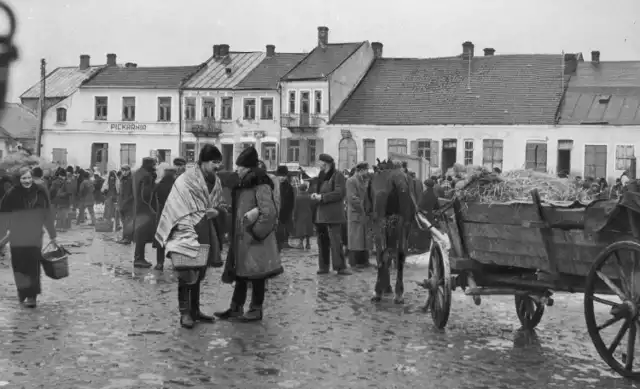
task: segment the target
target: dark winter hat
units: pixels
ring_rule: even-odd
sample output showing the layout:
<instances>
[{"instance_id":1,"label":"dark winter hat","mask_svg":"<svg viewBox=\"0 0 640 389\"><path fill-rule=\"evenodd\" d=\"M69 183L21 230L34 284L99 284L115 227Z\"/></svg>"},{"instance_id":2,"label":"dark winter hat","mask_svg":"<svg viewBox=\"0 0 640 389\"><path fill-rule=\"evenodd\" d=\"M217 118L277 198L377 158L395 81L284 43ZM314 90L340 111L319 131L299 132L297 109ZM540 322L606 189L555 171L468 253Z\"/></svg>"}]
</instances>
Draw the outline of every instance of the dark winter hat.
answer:
<instances>
[{"instance_id":1,"label":"dark winter hat","mask_svg":"<svg viewBox=\"0 0 640 389\"><path fill-rule=\"evenodd\" d=\"M213 161L217 162L222 161L222 154L216 146L212 144L205 144L201 149L199 156L198 163L201 163Z\"/></svg>"},{"instance_id":2,"label":"dark winter hat","mask_svg":"<svg viewBox=\"0 0 640 389\"><path fill-rule=\"evenodd\" d=\"M72 166L68 166L66 169L66 172L70 173L74 173L74 168Z\"/></svg>"},{"instance_id":3,"label":"dark winter hat","mask_svg":"<svg viewBox=\"0 0 640 389\"><path fill-rule=\"evenodd\" d=\"M181 157L176 157L178 158L174 158L173 163L174 166L185 166L187 163L186 159Z\"/></svg>"},{"instance_id":4,"label":"dark winter hat","mask_svg":"<svg viewBox=\"0 0 640 389\"><path fill-rule=\"evenodd\" d=\"M318 159L323 162L328 163L334 163L334 159L330 155L322 153L322 154L319 155Z\"/></svg>"},{"instance_id":5,"label":"dark winter hat","mask_svg":"<svg viewBox=\"0 0 640 389\"><path fill-rule=\"evenodd\" d=\"M152 167L156 164L156 160L154 158L150 157L144 157L142 160L142 167L147 169L154 168Z\"/></svg>"},{"instance_id":6,"label":"dark winter hat","mask_svg":"<svg viewBox=\"0 0 640 389\"><path fill-rule=\"evenodd\" d=\"M257 151L254 147L248 147L241 152L236 161L236 165L238 166L251 168L258 167L259 158Z\"/></svg>"},{"instance_id":7,"label":"dark winter hat","mask_svg":"<svg viewBox=\"0 0 640 389\"><path fill-rule=\"evenodd\" d=\"M357 164L355 168L357 169L355 170L361 171L365 170L369 170L369 164L366 162L361 162Z\"/></svg>"},{"instance_id":8,"label":"dark winter hat","mask_svg":"<svg viewBox=\"0 0 640 389\"><path fill-rule=\"evenodd\" d=\"M434 187L435 185L435 184L434 180L430 179L426 179L428 180L425 180L425 186L430 187Z\"/></svg>"},{"instance_id":9,"label":"dark winter hat","mask_svg":"<svg viewBox=\"0 0 640 389\"><path fill-rule=\"evenodd\" d=\"M288 176L289 171L287 166L283 165L279 165L276 171L276 176Z\"/></svg>"}]
</instances>

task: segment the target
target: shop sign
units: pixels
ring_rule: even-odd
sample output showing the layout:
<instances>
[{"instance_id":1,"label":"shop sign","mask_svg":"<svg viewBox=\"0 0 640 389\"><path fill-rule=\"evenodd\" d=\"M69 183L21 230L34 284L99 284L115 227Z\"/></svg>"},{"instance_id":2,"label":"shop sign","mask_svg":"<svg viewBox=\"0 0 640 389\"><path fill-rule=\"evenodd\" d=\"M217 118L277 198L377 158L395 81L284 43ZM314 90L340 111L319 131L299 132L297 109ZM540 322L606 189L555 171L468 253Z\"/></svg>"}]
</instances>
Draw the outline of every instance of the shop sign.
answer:
<instances>
[{"instance_id":1,"label":"shop sign","mask_svg":"<svg viewBox=\"0 0 640 389\"><path fill-rule=\"evenodd\" d=\"M147 125L145 124L127 123L110 123L108 129L109 131L118 132L144 131L148 130L147 129Z\"/></svg>"}]
</instances>

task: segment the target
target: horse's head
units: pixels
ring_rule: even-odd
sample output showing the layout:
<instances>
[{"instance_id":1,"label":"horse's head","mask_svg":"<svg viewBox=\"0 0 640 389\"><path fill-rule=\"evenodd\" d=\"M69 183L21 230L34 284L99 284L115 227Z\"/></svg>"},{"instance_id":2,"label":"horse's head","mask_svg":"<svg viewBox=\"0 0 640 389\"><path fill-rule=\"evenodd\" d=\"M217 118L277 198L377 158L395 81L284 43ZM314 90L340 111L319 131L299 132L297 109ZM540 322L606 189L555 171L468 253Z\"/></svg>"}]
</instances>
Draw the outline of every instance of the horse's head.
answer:
<instances>
[{"instance_id":1,"label":"horse's head","mask_svg":"<svg viewBox=\"0 0 640 389\"><path fill-rule=\"evenodd\" d=\"M411 194L410 181L403 169L403 166L390 160L379 161L370 180L370 187L373 206L373 215L376 220L393 214L402 216L406 218L411 218L415 209Z\"/></svg>"}]
</instances>

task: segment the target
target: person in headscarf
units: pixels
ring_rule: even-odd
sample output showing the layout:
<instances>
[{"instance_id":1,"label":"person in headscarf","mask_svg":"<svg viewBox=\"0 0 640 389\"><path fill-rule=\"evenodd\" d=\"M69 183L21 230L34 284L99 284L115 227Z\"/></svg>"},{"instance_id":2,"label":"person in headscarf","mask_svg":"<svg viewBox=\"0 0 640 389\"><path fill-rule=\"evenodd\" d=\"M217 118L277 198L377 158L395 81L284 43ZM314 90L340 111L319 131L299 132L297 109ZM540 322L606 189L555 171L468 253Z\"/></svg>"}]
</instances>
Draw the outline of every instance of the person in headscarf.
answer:
<instances>
[{"instance_id":1,"label":"person in headscarf","mask_svg":"<svg viewBox=\"0 0 640 389\"><path fill-rule=\"evenodd\" d=\"M236 283L229 308L225 311L215 312L216 316L222 319L231 319L248 322L263 320L263 306L267 280L284 272L280 259L275 235L278 222L278 217L273 182L265 170L258 168L258 153L254 147L248 147L241 152L236 161L240 183L233 189L232 202L232 218L234 227L231 233L231 242L226 261L222 280L226 283ZM249 283L252 284L251 300L248 312L244 312Z\"/></svg>"},{"instance_id":2,"label":"person in headscarf","mask_svg":"<svg viewBox=\"0 0 640 389\"><path fill-rule=\"evenodd\" d=\"M134 238L135 244L133 266L137 268L147 268L152 267L152 264L146 260L145 255L146 244L153 243L156 216L153 204L153 192L155 185L155 180L154 176L156 168L156 162L154 158L146 157L142 161L142 166L133 175L134 218Z\"/></svg>"},{"instance_id":3,"label":"person in headscarf","mask_svg":"<svg viewBox=\"0 0 640 389\"><path fill-rule=\"evenodd\" d=\"M333 269L340 275L348 275L352 274L347 268L343 250L342 233L342 225L347 221L344 209L344 199L346 195L346 181L344 175L336 169L334 160L329 154L320 154L318 158L321 171L318 177L317 186L313 189L311 197L315 202L314 222L317 226L319 254L319 267L317 274L329 274L329 267L333 262Z\"/></svg>"},{"instance_id":4,"label":"person in headscarf","mask_svg":"<svg viewBox=\"0 0 640 389\"><path fill-rule=\"evenodd\" d=\"M200 151L197 166L187 170L177 178L168 196L161 215L155 235L158 244L162 246L170 259L177 254L196 260L203 245L209 245L207 264L221 266L222 231L217 222L218 217L225 211L222 207L222 183L216 172L222 167L222 154L216 146L206 143ZM201 283L206 274L207 265L176 270L178 278L178 300L181 326L188 329L193 328L196 322L214 322L214 317L205 314L201 311L200 294Z\"/></svg>"},{"instance_id":5,"label":"person in headscarf","mask_svg":"<svg viewBox=\"0 0 640 389\"><path fill-rule=\"evenodd\" d=\"M54 226L54 219L49 197L44 187L34 184L31 168L23 166L18 173L19 183L12 187L6 195L0 205L0 238L10 233L9 240L12 266L19 300L25 306L33 309L36 305L36 298L41 292L41 267L43 232L43 228L46 229L52 243L56 245L56 232Z\"/></svg>"},{"instance_id":6,"label":"person in headscarf","mask_svg":"<svg viewBox=\"0 0 640 389\"><path fill-rule=\"evenodd\" d=\"M291 248L289 242L289 238L291 226L291 221L295 199L294 189L289 180L289 171L286 165L280 165L275 172L279 182L280 192L280 199L279 218L277 239L279 251L285 248Z\"/></svg>"},{"instance_id":7,"label":"person in headscarf","mask_svg":"<svg viewBox=\"0 0 640 389\"><path fill-rule=\"evenodd\" d=\"M349 259L352 267L363 268L369 266L369 253L372 248L372 242L369 238L371 228L370 221L372 206L368 193L368 183L365 178L369 169L369 165L365 162L361 162L356 166L353 176L346 180L347 223Z\"/></svg>"},{"instance_id":8,"label":"person in headscarf","mask_svg":"<svg viewBox=\"0 0 640 389\"><path fill-rule=\"evenodd\" d=\"M121 169L120 186L120 190L118 194L118 204L122 225L122 239L118 241L118 243L128 245L132 242L134 234L134 209L133 182L131 174L131 169L129 165L123 165Z\"/></svg>"}]
</instances>

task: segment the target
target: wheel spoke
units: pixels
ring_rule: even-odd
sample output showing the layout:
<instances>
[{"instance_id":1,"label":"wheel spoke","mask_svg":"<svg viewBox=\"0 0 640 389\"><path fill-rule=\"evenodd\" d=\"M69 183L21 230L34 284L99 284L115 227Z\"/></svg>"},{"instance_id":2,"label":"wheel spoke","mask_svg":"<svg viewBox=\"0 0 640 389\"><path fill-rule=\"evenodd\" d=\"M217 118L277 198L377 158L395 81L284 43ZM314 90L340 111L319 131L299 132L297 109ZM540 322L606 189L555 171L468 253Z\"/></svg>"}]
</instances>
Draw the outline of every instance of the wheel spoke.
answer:
<instances>
[{"instance_id":1,"label":"wheel spoke","mask_svg":"<svg viewBox=\"0 0 640 389\"><path fill-rule=\"evenodd\" d=\"M606 322L599 326L597 326L598 331L602 331L604 329L609 327L610 326L623 319L623 317L621 316L616 316L606 321Z\"/></svg>"},{"instance_id":2,"label":"wheel spoke","mask_svg":"<svg viewBox=\"0 0 640 389\"><path fill-rule=\"evenodd\" d=\"M610 290L617 294L620 299L624 301L625 297L624 293L620 290L610 278L600 271L595 272L601 280L610 288Z\"/></svg>"},{"instance_id":3,"label":"wheel spoke","mask_svg":"<svg viewBox=\"0 0 640 389\"><path fill-rule=\"evenodd\" d=\"M612 355L620 343L622 339L626 333L630 325L630 323L628 319L621 327L615 337L612 343L608 348L608 352Z\"/></svg>"},{"instance_id":4,"label":"wheel spoke","mask_svg":"<svg viewBox=\"0 0 640 389\"><path fill-rule=\"evenodd\" d=\"M633 370L633 365L635 349L636 336L637 332L637 326L633 325L634 326L630 326L627 347L627 353L625 367L626 370L631 371Z\"/></svg>"},{"instance_id":5,"label":"wheel spoke","mask_svg":"<svg viewBox=\"0 0 640 389\"><path fill-rule=\"evenodd\" d=\"M597 302L610 306L616 306L619 304L596 296L595 295L590 297Z\"/></svg>"},{"instance_id":6,"label":"wheel spoke","mask_svg":"<svg viewBox=\"0 0 640 389\"><path fill-rule=\"evenodd\" d=\"M615 258L616 267L621 284L626 296L631 299L635 296L635 292L631 288L631 284L628 279L624 273L624 268L620 257L615 250L613 254Z\"/></svg>"}]
</instances>

